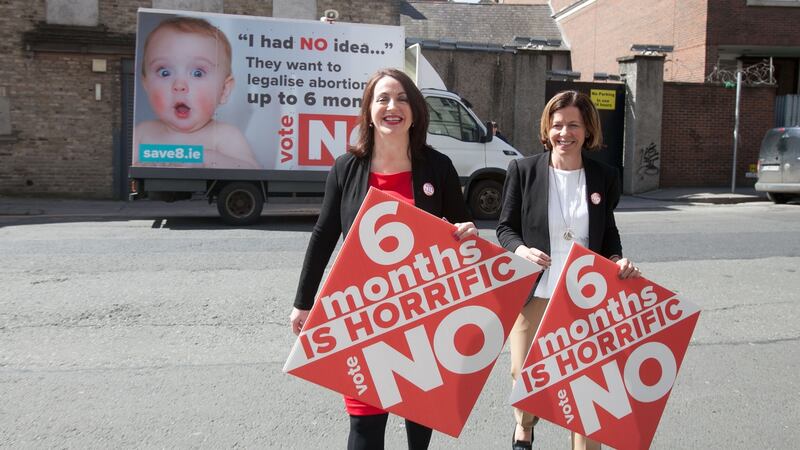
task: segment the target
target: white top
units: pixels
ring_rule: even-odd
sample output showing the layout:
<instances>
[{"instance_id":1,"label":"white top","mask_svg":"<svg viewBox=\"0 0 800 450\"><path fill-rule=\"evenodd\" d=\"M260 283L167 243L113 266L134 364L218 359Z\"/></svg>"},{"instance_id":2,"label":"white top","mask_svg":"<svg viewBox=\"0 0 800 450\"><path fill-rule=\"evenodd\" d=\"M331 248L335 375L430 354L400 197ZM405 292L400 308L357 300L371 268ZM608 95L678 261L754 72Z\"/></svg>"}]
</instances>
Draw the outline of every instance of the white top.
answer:
<instances>
[{"instance_id":1,"label":"white top","mask_svg":"<svg viewBox=\"0 0 800 450\"><path fill-rule=\"evenodd\" d=\"M540 281L534 293L535 297L550 298L556 286L572 243L575 242L588 248L589 236L589 223L585 176L583 169L569 171L549 167L548 209L548 220L550 240L550 248L551 266L542 273ZM564 234L569 227L575 237L571 240L564 239Z\"/></svg>"}]
</instances>

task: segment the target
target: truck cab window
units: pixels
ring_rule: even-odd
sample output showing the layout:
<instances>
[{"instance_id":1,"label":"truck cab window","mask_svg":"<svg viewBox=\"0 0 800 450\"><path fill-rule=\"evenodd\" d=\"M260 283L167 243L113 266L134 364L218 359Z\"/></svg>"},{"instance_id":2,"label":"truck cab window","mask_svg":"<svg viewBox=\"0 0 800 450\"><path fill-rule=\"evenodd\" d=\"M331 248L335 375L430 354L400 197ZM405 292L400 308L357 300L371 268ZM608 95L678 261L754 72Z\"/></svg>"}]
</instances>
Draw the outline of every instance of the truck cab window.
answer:
<instances>
[{"instance_id":1,"label":"truck cab window","mask_svg":"<svg viewBox=\"0 0 800 450\"><path fill-rule=\"evenodd\" d=\"M468 142L478 142L480 136L478 125L466 109L455 100L447 98L430 96L426 98L430 115L429 133L439 135L448 136L461 141Z\"/></svg>"}]
</instances>

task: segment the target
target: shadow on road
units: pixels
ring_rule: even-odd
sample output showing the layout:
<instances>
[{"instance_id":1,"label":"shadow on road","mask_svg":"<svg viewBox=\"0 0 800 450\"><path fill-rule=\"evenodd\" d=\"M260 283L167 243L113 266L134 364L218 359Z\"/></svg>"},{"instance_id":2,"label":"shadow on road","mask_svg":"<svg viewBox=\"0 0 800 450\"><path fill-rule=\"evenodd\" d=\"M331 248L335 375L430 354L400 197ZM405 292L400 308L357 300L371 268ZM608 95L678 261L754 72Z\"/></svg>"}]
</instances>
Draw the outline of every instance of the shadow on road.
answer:
<instances>
[{"instance_id":1,"label":"shadow on road","mask_svg":"<svg viewBox=\"0 0 800 450\"><path fill-rule=\"evenodd\" d=\"M241 226L229 225L223 222L221 218L217 217L184 217L158 218L154 219L151 228L164 228L178 231L183 230L210 230L219 229L223 230L242 229L247 229L271 231L311 231L318 217L314 215L298 215L276 216L272 215L270 216L262 216L256 224L245 226Z\"/></svg>"},{"instance_id":2,"label":"shadow on road","mask_svg":"<svg viewBox=\"0 0 800 450\"><path fill-rule=\"evenodd\" d=\"M617 208L614 212L614 214L622 214L632 212L668 212L677 211L681 209L680 207L676 207L676 205L672 205L668 206L647 206L635 207Z\"/></svg>"},{"instance_id":3,"label":"shadow on road","mask_svg":"<svg viewBox=\"0 0 800 450\"><path fill-rule=\"evenodd\" d=\"M262 216L256 224L248 226L236 226L228 225L218 216L166 216L162 217L154 216L127 216L69 215L61 216L57 215L5 216L0 215L0 227L65 223L104 223L138 221L152 221L150 227L168 229L179 231L183 230L244 229L259 229L275 231L310 231L316 221L317 216L313 215Z\"/></svg>"},{"instance_id":4,"label":"shadow on road","mask_svg":"<svg viewBox=\"0 0 800 450\"><path fill-rule=\"evenodd\" d=\"M175 215L163 216L145 213L131 214L117 212L109 213L86 213L82 211L77 213L55 214L4 214L0 212L0 228L12 226L64 223L102 223L134 221L152 221L151 228L165 228L175 230L245 229L255 229L293 231L310 231L318 216L312 213L264 214L256 224L248 226L234 226L225 224L215 212L207 213L190 212L185 215ZM629 212L667 212L679 210L686 204L675 203L660 205L656 205L652 203L642 204L628 204L615 210L615 214L623 214ZM494 230L497 225L497 220L475 220L477 227L482 230ZM800 199L793 199L786 205L778 205L778 207L795 207L800 205Z\"/></svg>"}]
</instances>

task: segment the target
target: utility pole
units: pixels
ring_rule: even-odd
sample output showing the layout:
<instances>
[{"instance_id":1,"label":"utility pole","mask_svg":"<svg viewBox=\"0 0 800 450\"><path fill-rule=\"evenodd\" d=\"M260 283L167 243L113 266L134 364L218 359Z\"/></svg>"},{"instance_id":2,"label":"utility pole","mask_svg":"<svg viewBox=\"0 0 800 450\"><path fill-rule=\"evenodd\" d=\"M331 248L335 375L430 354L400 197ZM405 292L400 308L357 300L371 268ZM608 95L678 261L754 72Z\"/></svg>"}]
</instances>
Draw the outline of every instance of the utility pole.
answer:
<instances>
[{"instance_id":1,"label":"utility pole","mask_svg":"<svg viewBox=\"0 0 800 450\"><path fill-rule=\"evenodd\" d=\"M737 152L738 147L739 127L739 117L741 92L742 72L741 70L737 70L736 87L735 112L735 123L733 135L734 135L733 154L732 174L731 193L735 193L736 183Z\"/></svg>"}]
</instances>

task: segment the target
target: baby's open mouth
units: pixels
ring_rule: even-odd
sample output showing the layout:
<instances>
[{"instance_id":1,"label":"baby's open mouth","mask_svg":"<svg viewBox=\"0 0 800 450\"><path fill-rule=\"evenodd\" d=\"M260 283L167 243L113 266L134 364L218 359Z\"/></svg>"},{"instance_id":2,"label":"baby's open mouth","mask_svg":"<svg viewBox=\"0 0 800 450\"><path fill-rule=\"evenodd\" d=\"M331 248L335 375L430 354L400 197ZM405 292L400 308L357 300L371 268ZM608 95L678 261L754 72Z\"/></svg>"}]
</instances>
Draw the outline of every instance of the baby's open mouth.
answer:
<instances>
[{"instance_id":1,"label":"baby's open mouth","mask_svg":"<svg viewBox=\"0 0 800 450\"><path fill-rule=\"evenodd\" d=\"M178 103L174 106L174 110L177 117L180 118L184 119L188 117L191 110L191 108L187 105L183 103Z\"/></svg>"}]
</instances>

